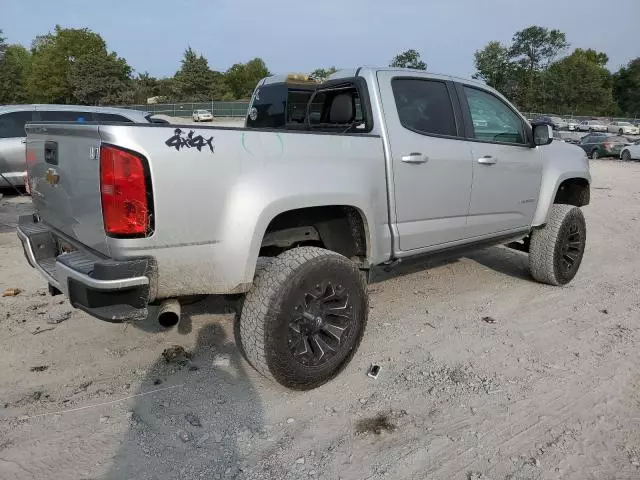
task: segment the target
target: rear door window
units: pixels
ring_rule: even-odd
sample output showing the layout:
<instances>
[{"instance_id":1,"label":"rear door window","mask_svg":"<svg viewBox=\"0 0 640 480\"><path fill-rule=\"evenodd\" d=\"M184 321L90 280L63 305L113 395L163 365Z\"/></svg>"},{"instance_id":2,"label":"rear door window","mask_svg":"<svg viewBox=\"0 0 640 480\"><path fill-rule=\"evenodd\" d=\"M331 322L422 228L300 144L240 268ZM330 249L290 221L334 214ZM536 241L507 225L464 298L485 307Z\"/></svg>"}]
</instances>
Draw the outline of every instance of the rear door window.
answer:
<instances>
[{"instance_id":1,"label":"rear door window","mask_svg":"<svg viewBox=\"0 0 640 480\"><path fill-rule=\"evenodd\" d=\"M54 122L72 122L81 123L94 121L94 116L93 112L87 111L38 111L40 121L47 122L49 121Z\"/></svg>"},{"instance_id":2,"label":"rear door window","mask_svg":"<svg viewBox=\"0 0 640 480\"><path fill-rule=\"evenodd\" d=\"M12 112L0 115L0 138L20 138L26 136L25 129L25 124L32 121L33 111L18 111L16 112Z\"/></svg>"},{"instance_id":3,"label":"rear door window","mask_svg":"<svg viewBox=\"0 0 640 480\"><path fill-rule=\"evenodd\" d=\"M399 117L402 126L417 133L450 136L456 136L457 132L454 112L451 100L446 84L440 81L409 78L397 78L392 81L392 88Z\"/></svg>"}]
</instances>

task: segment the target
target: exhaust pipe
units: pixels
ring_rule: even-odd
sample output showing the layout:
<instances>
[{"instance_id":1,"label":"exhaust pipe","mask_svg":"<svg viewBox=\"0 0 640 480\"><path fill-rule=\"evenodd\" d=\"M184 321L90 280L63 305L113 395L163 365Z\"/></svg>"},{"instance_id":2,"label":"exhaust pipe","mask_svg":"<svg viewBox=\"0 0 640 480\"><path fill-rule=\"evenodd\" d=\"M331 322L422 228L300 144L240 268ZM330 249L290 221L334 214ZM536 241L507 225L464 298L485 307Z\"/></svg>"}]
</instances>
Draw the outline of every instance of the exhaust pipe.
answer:
<instances>
[{"instance_id":1,"label":"exhaust pipe","mask_svg":"<svg viewBox=\"0 0 640 480\"><path fill-rule=\"evenodd\" d=\"M162 326L166 328L170 328L175 326L179 323L181 314L181 308L180 304L177 299L169 299L162 302L158 308L157 319L158 323Z\"/></svg>"}]
</instances>

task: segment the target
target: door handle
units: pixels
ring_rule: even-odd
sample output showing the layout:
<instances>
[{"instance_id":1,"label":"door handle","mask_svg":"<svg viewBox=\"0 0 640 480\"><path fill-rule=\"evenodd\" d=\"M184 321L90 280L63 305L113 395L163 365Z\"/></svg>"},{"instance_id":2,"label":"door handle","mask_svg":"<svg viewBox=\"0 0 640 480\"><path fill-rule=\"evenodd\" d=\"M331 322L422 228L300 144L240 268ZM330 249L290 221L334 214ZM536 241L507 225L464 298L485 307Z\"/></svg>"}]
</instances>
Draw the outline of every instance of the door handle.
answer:
<instances>
[{"instance_id":1,"label":"door handle","mask_svg":"<svg viewBox=\"0 0 640 480\"><path fill-rule=\"evenodd\" d=\"M418 152L413 152L408 155L401 156L401 160L406 163L412 163L416 164L425 163L430 159L426 156L425 156Z\"/></svg>"},{"instance_id":2,"label":"door handle","mask_svg":"<svg viewBox=\"0 0 640 480\"><path fill-rule=\"evenodd\" d=\"M488 165L492 165L497 163L497 158L495 158L489 155L485 155L477 160L478 164Z\"/></svg>"}]
</instances>

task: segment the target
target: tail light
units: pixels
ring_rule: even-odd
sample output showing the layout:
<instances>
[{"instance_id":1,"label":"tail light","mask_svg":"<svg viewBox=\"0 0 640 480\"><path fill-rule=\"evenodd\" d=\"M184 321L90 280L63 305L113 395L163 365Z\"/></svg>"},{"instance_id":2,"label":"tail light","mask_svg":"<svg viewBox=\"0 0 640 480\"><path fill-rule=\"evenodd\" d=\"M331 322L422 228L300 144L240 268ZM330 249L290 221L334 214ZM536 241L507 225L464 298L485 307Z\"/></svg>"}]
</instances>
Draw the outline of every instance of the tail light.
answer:
<instances>
[{"instance_id":1,"label":"tail light","mask_svg":"<svg viewBox=\"0 0 640 480\"><path fill-rule=\"evenodd\" d=\"M27 194L31 194L30 182L29 175L29 171L36 162L37 164L37 157L34 151L25 146L25 166L26 168L24 176L25 189Z\"/></svg>"},{"instance_id":2,"label":"tail light","mask_svg":"<svg viewBox=\"0 0 640 480\"><path fill-rule=\"evenodd\" d=\"M613 144L611 143L604 143L603 145L605 149L609 150L613 148Z\"/></svg>"},{"instance_id":3,"label":"tail light","mask_svg":"<svg viewBox=\"0 0 640 480\"><path fill-rule=\"evenodd\" d=\"M143 157L130 151L109 145L102 145L100 151L100 186L104 226L107 235L118 237L136 237L147 236L151 233L150 190L147 182L146 161Z\"/></svg>"}]
</instances>

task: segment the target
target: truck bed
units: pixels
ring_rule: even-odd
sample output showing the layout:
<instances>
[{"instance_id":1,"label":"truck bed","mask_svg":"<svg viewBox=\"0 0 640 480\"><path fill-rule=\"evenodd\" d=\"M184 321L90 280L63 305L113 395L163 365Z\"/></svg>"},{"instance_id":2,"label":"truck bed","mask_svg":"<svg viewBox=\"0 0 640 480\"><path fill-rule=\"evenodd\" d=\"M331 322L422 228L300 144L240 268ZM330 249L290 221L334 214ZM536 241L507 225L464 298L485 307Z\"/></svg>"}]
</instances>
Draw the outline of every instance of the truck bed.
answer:
<instances>
[{"instance_id":1,"label":"truck bed","mask_svg":"<svg viewBox=\"0 0 640 480\"><path fill-rule=\"evenodd\" d=\"M315 202L327 202L333 205L355 205L370 217L372 233L384 242L389 238L383 145L379 136L368 134L334 134L301 131L289 132L237 128L138 124L30 124L27 128L28 174L38 218L57 238L100 258L115 260L153 258L157 278L151 279L150 299L202 293L235 293L246 291L251 284L262 237L269 223L287 204L286 209L304 208ZM108 145L140 154L148 165L151 227L147 235L137 238L117 238L105 232L100 189L100 146ZM373 255L381 259L390 252L372 251Z\"/></svg>"}]
</instances>

